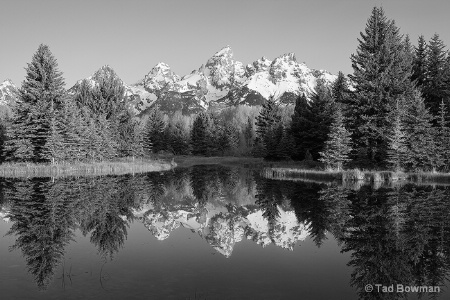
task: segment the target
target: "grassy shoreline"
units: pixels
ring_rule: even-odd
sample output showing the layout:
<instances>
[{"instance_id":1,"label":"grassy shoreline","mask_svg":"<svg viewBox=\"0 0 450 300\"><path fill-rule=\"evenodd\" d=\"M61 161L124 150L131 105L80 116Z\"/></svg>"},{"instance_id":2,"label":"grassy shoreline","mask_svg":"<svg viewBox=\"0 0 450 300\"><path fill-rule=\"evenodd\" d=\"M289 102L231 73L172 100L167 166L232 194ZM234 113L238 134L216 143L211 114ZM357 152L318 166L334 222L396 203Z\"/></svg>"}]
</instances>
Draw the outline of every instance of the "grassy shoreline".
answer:
<instances>
[{"instance_id":1,"label":"grassy shoreline","mask_svg":"<svg viewBox=\"0 0 450 300\"><path fill-rule=\"evenodd\" d=\"M0 177L12 178L35 177L54 177L77 176L93 176L118 175L164 171L169 170L176 166L176 163L168 161L147 159L134 159L128 158L115 161L89 162L78 162L72 163L66 162L55 164L13 163L4 163L0 165Z\"/></svg>"},{"instance_id":2,"label":"grassy shoreline","mask_svg":"<svg viewBox=\"0 0 450 300\"><path fill-rule=\"evenodd\" d=\"M341 171L327 171L279 167L267 167L262 170L261 175L267 179L285 180L306 179L320 181L360 182L373 183L407 182L420 183L450 183L450 173L438 173L431 172L409 173L389 171L362 171L357 169Z\"/></svg>"},{"instance_id":3,"label":"grassy shoreline","mask_svg":"<svg viewBox=\"0 0 450 300\"><path fill-rule=\"evenodd\" d=\"M216 164L232 166L240 165L241 166L262 166L266 165L262 158L244 157L234 157L230 156L220 157L215 157L193 156L158 156L163 159L169 160L173 158L174 161L177 165L177 167L190 167L196 165L205 165Z\"/></svg>"}]
</instances>

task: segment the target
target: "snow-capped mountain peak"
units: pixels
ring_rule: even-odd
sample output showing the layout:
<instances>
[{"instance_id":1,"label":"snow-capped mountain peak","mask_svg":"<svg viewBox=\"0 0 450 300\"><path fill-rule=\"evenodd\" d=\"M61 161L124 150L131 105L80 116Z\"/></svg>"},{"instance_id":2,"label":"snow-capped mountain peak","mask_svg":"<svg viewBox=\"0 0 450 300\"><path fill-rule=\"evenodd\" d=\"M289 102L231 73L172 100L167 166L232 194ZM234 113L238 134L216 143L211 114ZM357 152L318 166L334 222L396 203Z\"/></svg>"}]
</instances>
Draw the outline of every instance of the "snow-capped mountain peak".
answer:
<instances>
[{"instance_id":1,"label":"snow-capped mountain peak","mask_svg":"<svg viewBox=\"0 0 450 300\"><path fill-rule=\"evenodd\" d=\"M233 53L231 47L228 45L227 45L213 55L213 57L223 57L230 58L230 60L233 56Z\"/></svg>"},{"instance_id":2,"label":"snow-capped mountain peak","mask_svg":"<svg viewBox=\"0 0 450 300\"><path fill-rule=\"evenodd\" d=\"M0 83L0 105L8 105L8 106L16 101L18 96L18 89L10 79L7 79Z\"/></svg>"},{"instance_id":3,"label":"snow-capped mountain peak","mask_svg":"<svg viewBox=\"0 0 450 300\"><path fill-rule=\"evenodd\" d=\"M145 75L144 79L136 85L141 85L147 89L151 91L160 90L167 87L168 83L170 85L169 88L173 88L173 84L180 81L180 77L172 71L169 65L163 62L159 62L158 64L153 67L147 75Z\"/></svg>"}]
</instances>

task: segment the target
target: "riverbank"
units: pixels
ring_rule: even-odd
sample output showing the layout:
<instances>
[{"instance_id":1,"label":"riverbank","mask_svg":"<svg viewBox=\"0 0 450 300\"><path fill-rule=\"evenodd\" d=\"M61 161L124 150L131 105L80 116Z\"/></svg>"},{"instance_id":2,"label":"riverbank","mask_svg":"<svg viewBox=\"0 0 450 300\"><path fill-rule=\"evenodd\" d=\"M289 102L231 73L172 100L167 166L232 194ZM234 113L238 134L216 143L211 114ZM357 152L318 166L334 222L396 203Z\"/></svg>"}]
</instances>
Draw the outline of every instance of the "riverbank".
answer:
<instances>
[{"instance_id":1,"label":"riverbank","mask_svg":"<svg viewBox=\"0 0 450 300\"><path fill-rule=\"evenodd\" d=\"M54 177L77 176L93 176L118 175L164 171L169 170L176 166L176 163L169 161L161 160L124 158L117 161L84 162L49 164L19 163L4 163L0 165L0 177L16 178L25 177Z\"/></svg>"},{"instance_id":2,"label":"riverbank","mask_svg":"<svg viewBox=\"0 0 450 300\"><path fill-rule=\"evenodd\" d=\"M307 179L311 180L324 181L359 182L376 183L383 183L403 181L418 183L450 183L450 173L427 172L413 173L409 173L389 171L362 171L358 169L339 171L326 171L305 169L274 167L263 168L261 174L262 176L269 179L284 180Z\"/></svg>"},{"instance_id":3,"label":"riverbank","mask_svg":"<svg viewBox=\"0 0 450 300\"><path fill-rule=\"evenodd\" d=\"M174 161L177 165L177 167L190 167L196 165L207 165L216 164L234 166L238 165L241 166L259 166L264 167L266 164L262 158L244 157L215 157L193 156L180 156L166 157L162 156L159 158L169 159L169 160L173 158Z\"/></svg>"}]
</instances>

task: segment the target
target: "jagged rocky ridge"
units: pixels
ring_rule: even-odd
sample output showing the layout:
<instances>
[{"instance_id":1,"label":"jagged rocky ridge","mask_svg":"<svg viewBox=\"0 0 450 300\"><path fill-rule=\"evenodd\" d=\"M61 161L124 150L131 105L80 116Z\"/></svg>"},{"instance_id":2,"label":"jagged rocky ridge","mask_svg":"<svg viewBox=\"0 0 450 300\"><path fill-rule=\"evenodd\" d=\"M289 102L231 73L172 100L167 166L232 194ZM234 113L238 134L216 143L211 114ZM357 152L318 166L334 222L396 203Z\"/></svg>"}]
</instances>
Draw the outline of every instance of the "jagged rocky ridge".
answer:
<instances>
[{"instance_id":1,"label":"jagged rocky ridge","mask_svg":"<svg viewBox=\"0 0 450 300\"><path fill-rule=\"evenodd\" d=\"M131 87L149 93L147 97L141 98L139 107L135 107L137 114L156 103L165 111L181 110L185 113L196 112L212 107L222 107L241 104L252 105L260 105L266 99L272 96L278 101L286 104L294 102L296 97L302 93L309 95L314 91L318 80L322 80L328 85L337 77L325 71L309 69L304 63L299 63L293 53L281 55L272 61L264 57L246 66L240 62L234 60L231 48L227 46L215 54L202 66L188 75L181 77L172 72L167 64L159 63L140 81Z\"/></svg>"},{"instance_id":2,"label":"jagged rocky ridge","mask_svg":"<svg viewBox=\"0 0 450 300\"><path fill-rule=\"evenodd\" d=\"M295 99L299 94L304 93L309 96L315 89L318 80L323 80L327 85L335 80L336 76L322 70L309 69L304 63L299 63L293 53L283 54L272 61L264 57L246 66L240 62L233 59L233 53L229 45L216 53L201 66L189 74L182 77L174 73L168 65L162 62L153 67L147 75L132 86L124 83L127 99L132 109L137 115L141 114L153 105L158 104L162 110L169 113L179 110L185 114L196 113L212 107L218 109L234 105L261 105L266 98L273 97L277 101L285 104L294 103ZM116 75L110 66L104 66L87 79L94 84L99 77L108 74ZM70 90L75 91L81 80Z\"/></svg>"},{"instance_id":3,"label":"jagged rocky ridge","mask_svg":"<svg viewBox=\"0 0 450 300\"><path fill-rule=\"evenodd\" d=\"M259 59L245 66L241 62L234 60L232 50L228 45L216 53L197 69L182 77L174 73L168 65L162 62L153 67L147 75L136 83L130 85L122 81L110 66L103 66L87 79L92 85L96 85L101 77L108 76L115 76L122 82L125 88L126 99L131 110L138 116L157 103L163 111L170 113L181 110L184 114L196 113L211 108L219 109L225 107L235 105L259 105L270 97L283 104L293 104L298 94L305 93L308 97L314 91L318 80L323 80L327 85L335 80L336 76L322 70L309 69L304 63L299 63L293 53L283 54L272 61L265 57ZM17 88L8 80L0 84L0 101L7 102L15 98ZM68 92L72 94L76 92L82 80L79 80Z\"/></svg>"}]
</instances>

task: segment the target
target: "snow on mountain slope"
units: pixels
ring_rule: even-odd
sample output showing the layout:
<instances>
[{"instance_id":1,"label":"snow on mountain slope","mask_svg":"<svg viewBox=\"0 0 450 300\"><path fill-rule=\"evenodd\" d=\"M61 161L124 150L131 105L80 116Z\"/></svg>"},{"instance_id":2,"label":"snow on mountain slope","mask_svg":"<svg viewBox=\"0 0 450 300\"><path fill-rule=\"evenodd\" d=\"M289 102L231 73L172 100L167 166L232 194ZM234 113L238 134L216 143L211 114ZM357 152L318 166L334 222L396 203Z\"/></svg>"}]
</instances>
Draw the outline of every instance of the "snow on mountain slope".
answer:
<instances>
[{"instance_id":1,"label":"snow on mountain slope","mask_svg":"<svg viewBox=\"0 0 450 300\"><path fill-rule=\"evenodd\" d=\"M16 101L18 96L18 89L11 80L8 79L0 83L0 105L10 105Z\"/></svg>"},{"instance_id":2,"label":"snow on mountain slope","mask_svg":"<svg viewBox=\"0 0 450 300\"><path fill-rule=\"evenodd\" d=\"M171 70L170 66L162 62L161 62L151 69L151 71L146 75L145 75L144 79L137 83L136 85L140 85L151 91L157 91L163 89L173 89L174 84L179 81L180 81L180 77Z\"/></svg>"},{"instance_id":3,"label":"snow on mountain slope","mask_svg":"<svg viewBox=\"0 0 450 300\"><path fill-rule=\"evenodd\" d=\"M294 53L289 53L280 56L271 61L264 57L247 66L247 71L248 77L241 89L247 92L241 93L237 93L239 99L234 99L234 104L253 104L255 96L260 95L260 103L271 96L276 100L287 104L294 103L294 99L299 95L303 93L308 96L313 93L317 84L317 79L322 78L325 82L329 84L335 80L336 76L330 74L325 71L318 71L309 69L305 64L297 62L296 58ZM250 100L249 95L254 95Z\"/></svg>"},{"instance_id":4,"label":"snow on mountain slope","mask_svg":"<svg viewBox=\"0 0 450 300\"><path fill-rule=\"evenodd\" d=\"M0 219L1 219L5 222L9 222L10 220L9 214L9 210L5 207L0 207Z\"/></svg>"}]
</instances>

